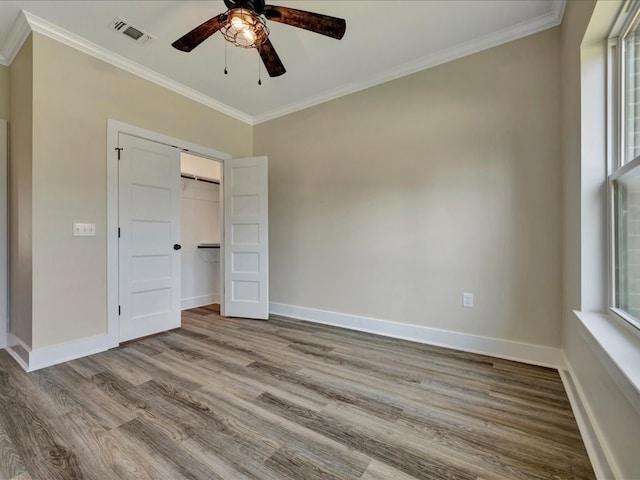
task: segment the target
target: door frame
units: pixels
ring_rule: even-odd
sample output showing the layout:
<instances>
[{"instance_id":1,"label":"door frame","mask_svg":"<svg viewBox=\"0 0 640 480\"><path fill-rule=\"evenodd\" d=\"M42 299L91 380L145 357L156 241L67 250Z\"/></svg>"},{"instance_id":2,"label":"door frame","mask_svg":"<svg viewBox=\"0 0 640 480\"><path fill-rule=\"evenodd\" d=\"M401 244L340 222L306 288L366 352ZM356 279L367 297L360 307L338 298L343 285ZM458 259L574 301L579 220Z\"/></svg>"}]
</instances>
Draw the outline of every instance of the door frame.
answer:
<instances>
[{"instance_id":1,"label":"door frame","mask_svg":"<svg viewBox=\"0 0 640 480\"><path fill-rule=\"evenodd\" d=\"M7 195L8 175L8 134L7 121L0 118L0 247L0 349L6 347L9 327L9 312L8 277L9 273L8 262L8 199Z\"/></svg>"},{"instance_id":2,"label":"door frame","mask_svg":"<svg viewBox=\"0 0 640 480\"><path fill-rule=\"evenodd\" d=\"M119 317L118 312L119 280L118 227L119 201L118 186L119 182L118 169L118 137L120 133L167 145L192 154L224 163L224 161L233 158L230 154L219 151L122 122L108 118L107 123L107 222L106 227L107 249L107 334L110 349L119 345ZM222 241L221 248L221 271L224 271L222 261L224 246ZM224 298L224 282L221 280L221 298Z\"/></svg>"}]
</instances>

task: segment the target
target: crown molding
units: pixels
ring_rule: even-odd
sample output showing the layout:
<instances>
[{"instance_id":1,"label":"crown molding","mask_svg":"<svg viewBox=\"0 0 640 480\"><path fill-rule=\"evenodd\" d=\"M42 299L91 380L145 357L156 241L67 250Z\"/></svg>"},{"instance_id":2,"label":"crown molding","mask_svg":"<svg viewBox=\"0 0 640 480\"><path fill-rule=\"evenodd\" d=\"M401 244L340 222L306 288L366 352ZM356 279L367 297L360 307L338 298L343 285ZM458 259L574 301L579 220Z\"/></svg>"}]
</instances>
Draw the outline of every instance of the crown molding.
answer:
<instances>
[{"instance_id":1,"label":"crown molding","mask_svg":"<svg viewBox=\"0 0 640 480\"><path fill-rule=\"evenodd\" d=\"M453 47L398 66L392 71L377 75L362 82L355 82L348 85L324 92L320 94L253 117L253 125L274 119L354 93L439 65L494 47L528 36L559 25L562 21L566 0L553 0L551 12L539 17L458 45Z\"/></svg>"},{"instance_id":2,"label":"crown molding","mask_svg":"<svg viewBox=\"0 0 640 480\"><path fill-rule=\"evenodd\" d=\"M31 29L26 17L22 11L16 19L5 42L0 49L0 64L8 66L12 63L19 51L31 32Z\"/></svg>"},{"instance_id":3,"label":"crown molding","mask_svg":"<svg viewBox=\"0 0 640 480\"><path fill-rule=\"evenodd\" d=\"M454 60L557 26L561 23L567 0L552 0L551 12L537 18L485 36L398 66L394 70L369 78L365 81L352 83L254 116L241 111L175 81L150 69L106 49L23 10L16 20L6 41L0 50L0 64L9 66L32 30L156 84L238 120L252 126L314 106Z\"/></svg>"},{"instance_id":4,"label":"crown molding","mask_svg":"<svg viewBox=\"0 0 640 480\"><path fill-rule=\"evenodd\" d=\"M12 61L31 31L44 35L66 45L156 84L213 109L247 124L253 125L253 118L249 115L177 82L152 70L106 49L28 12L23 10L16 21L11 31L6 52L2 52L4 57L8 60L7 65Z\"/></svg>"},{"instance_id":5,"label":"crown molding","mask_svg":"<svg viewBox=\"0 0 640 480\"><path fill-rule=\"evenodd\" d=\"M566 7L567 0L553 0L551 15L555 16L557 21L556 25L560 25L562 22L564 14Z\"/></svg>"}]
</instances>

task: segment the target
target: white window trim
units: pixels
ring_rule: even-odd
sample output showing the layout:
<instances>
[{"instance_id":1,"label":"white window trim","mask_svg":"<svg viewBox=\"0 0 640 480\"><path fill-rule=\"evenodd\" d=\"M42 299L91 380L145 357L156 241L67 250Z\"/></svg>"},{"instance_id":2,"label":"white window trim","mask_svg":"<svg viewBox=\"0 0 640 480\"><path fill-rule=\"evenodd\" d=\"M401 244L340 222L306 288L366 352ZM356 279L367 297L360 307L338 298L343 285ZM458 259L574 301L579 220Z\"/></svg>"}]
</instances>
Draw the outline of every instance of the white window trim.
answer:
<instances>
[{"instance_id":1,"label":"white window trim","mask_svg":"<svg viewBox=\"0 0 640 480\"><path fill-rule=\"evenodd\" d=\"M610 307L609 309L612 313L630 324L634 327L640 330L640 322L632 316L628 314L623 310L619 308L615 307Z\"/></svg>"},{"instance_id":2,"label":"white window trim","mask_svg":"<svg viewBox=\"0 0 640 480\"><path fill-rule=\"evenodd\" d=\"M640 416L640 370L637 366L640 362L640 337L632 326L622 321L611 322L611 315L599 313L574 311L584 330L579 332L603 366Z\"/></svg>"},{"instance_id":3,"label":"white window trim","mask_svg":"<svg viewBox=\"0 0 640 480\"><path fill-rule=\"evenodd\" d=\"M599 478L622 478L616 457L609 448L609 429L602 430L600 422L606 422L606 418L594 416L593 403L606 394L601 385L591 385L592 378L588 371L573 370L583 359L588 360L582 345L590 351L634 410L640 415L640 331L611 311L613 251L611 220L612 216L609 175L614 170L613 166L617 133L611 108L615 105L617 92L609 81L613 66L618 66L610 53L615 53L617 38L612 32L620 32L623 23L621 13L625 8L631 10L634 4L626 0L596 3L580 45L580 122L579 158L580 178L572 180L579 184L580 205L579 216L579 242L575 245L579 250L579 263L574 265L570 259L569 281L575 275L579 280L579 292L567 290L569 305L574 302L581 310L572 310L575 317L567 319L566 335L563 341L570 381L566 384L576 393L578 418L583 411L587 425L580 425L593 463ZM573 246L574 238L570 236L571 243L566 245L565 252ZM619 392L611 392L615 399Z\"/></svg>"}]
</instances>

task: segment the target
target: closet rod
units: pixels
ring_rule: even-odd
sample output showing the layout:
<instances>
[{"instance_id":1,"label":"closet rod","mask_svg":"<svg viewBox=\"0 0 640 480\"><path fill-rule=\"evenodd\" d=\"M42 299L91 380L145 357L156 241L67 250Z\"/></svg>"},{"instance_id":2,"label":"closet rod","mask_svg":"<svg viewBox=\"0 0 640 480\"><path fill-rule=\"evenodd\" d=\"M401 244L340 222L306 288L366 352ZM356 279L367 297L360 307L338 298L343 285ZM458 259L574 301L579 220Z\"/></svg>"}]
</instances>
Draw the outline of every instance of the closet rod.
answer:
<instances>
[{"instance_id":1,"label":"closet rod","mask_svg":"<svg viewBox=\"0 0 640 480\"><path fill-rule=\"evenodd\" d=\"M220 181L201 178L197 177L194 175L186 174L182 174L181 172L181 177L198 181L215 184L220 184Z\"/></svg>"}]
</instances>

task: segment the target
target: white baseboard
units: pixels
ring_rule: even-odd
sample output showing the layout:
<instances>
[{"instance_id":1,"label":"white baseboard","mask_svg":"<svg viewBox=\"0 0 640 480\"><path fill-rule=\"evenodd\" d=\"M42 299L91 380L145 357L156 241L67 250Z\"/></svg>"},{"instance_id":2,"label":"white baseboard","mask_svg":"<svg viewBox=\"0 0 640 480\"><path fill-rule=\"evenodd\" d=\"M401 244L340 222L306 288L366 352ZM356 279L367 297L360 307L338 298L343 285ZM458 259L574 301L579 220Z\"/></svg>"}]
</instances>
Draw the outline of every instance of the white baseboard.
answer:
<instances>
[{"instance_id":1,"label":"white baseboard","mask_svg":"<svg viewBox=\"0 0 640 480\"><path fill-rule=\"evenodd\" d=\"M376 334L384 336L444 347L532 364L555 368L563 368L564 362L562 349L474 335L397 322L290 305L279 303L270 303L270 313L277 315Z\"/></svg>"},{"instance_id":2,"label":"white baseboard","mask_svg":"<svg viewBox=\"0 0 640 480\"><path fill-rule=\"evenodd\" d=\"M183 310L209 305L213 303L220 303L220 294L208 294L210 295L199 296L195 297L185 298L181 300L181 309Z\"/></svg>"},{"instance_id":3,"label":"white baseboard","mask_svg":"<svg viewBox=\"0 0 640 480\"><path fill-rule=\"evenodd\" d=\"M623 478L618 469L613 463L608 460L606 449L606 444L601 441L604 438L596 425L590 419L594 418L588 403L583 399L586 399L584 391L579 383L567 358L565 357L564 362L566 366L565 369L559 369L560 375L572 408L581 435L595 474L598 480L608 480L616 478Z\"/></svg>"},{"instance_id":4,"label":"white baseboard","mask_svg":"<svg viewBox=\"0 0 640 480\"><path fill-rule=\"evenodd\" d=\"M107 333L70 342L37 349L31 349L22 344L18 339L12 338L10 342L14 345L7 348L8 353L20 364L23 369L29 372L86 356L108 350L112 346L110 342Z\"/></svg>"}]
</instances>

